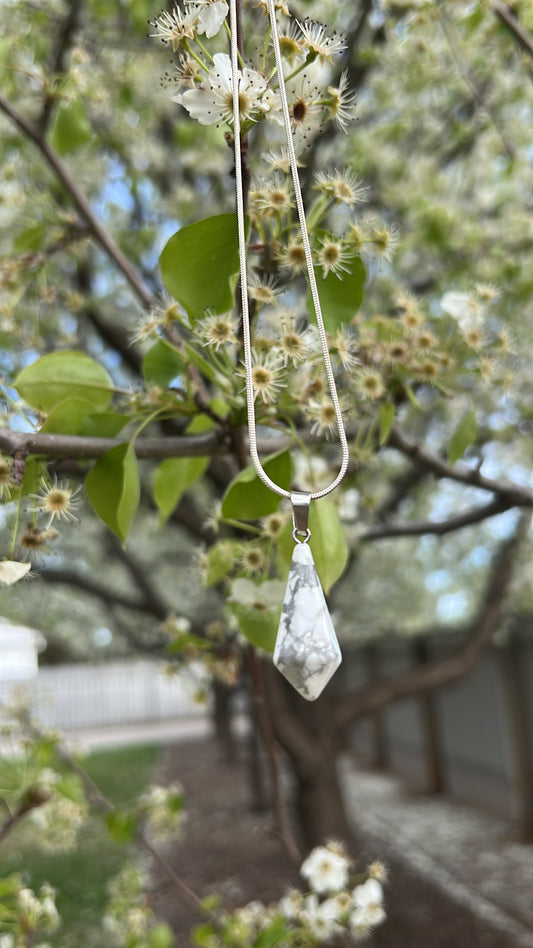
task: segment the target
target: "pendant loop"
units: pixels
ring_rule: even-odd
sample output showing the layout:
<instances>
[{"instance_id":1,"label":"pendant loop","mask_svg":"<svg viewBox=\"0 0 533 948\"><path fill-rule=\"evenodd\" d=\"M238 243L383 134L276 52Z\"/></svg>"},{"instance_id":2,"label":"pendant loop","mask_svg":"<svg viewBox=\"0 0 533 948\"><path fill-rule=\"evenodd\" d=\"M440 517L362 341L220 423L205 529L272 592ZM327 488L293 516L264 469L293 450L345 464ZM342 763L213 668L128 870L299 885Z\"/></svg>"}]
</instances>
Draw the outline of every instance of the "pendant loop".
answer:
<instances>
[{"instance_id":1,"label":"pendant loop","mask_svg":"<svg viewBox=\"0 0 533 948\"><path fill-rule=\"evenodd\" d=\"M311 532L308 528L304 534L303 534L295 528L292 532L292 536L294 541L299 544L307 543L311 536Z\"/></svg>"},{"instance_id":2,"label":"pendant loop","mask_svg":"<svg viewBox=\"0 0 533 948\"><path fill-rule=\"evenodd\" d=\"M310 536L310 532L308 526L309 513L311 497L310 493L298 492L291 492L290 497L292 507L293 523L293 538L299 542L307 542ZM304 540L298 540L298 536L303 536Z\"/></svg>"}]
</instances>

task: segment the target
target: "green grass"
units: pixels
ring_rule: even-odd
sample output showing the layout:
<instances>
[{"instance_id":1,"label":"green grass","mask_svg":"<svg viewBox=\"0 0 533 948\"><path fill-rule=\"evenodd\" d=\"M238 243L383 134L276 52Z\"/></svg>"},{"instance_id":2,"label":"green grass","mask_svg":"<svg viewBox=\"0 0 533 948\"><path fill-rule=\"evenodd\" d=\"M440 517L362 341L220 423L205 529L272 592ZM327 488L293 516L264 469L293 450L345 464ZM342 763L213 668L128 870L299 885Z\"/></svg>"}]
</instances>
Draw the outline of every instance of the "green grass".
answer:
<instances>
[{"instance_id":1,"label":"green grass","mask_svg":"<svg viewBox=\"0 0 533 948\"><path fill-rule=\"evenodd\" d=\"M36 891L45 880L57 890L56 903L63 921L58 933L48 939L55 948L108 948L95 930L104 913L107 900L107 884L127 860L130 849L111 840L100 816L93 814L79 833L77 850L67 853L49 853L35 842L35 830L29 820L17 827L6 839L0 848L0 875L6 876L13 872L22 873L25 883ZM145 745L92 753L84 762L84 767L105 796L116 804L122 804L133 798L150 783L158 752L157 746Z\"/></svg>"}]
</instances>

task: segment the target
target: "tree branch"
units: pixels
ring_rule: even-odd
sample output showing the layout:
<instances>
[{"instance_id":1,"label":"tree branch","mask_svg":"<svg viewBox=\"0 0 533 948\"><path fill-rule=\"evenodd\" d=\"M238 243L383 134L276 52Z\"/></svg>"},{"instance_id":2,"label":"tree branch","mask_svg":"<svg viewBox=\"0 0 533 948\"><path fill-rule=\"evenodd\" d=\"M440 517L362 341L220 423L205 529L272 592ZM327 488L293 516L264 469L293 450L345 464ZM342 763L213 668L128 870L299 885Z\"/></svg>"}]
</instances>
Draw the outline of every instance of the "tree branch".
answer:
<instances>
[{"instance_id":1,"label":"tree branch","mask_svg":"<svg viewBox=\"0 0 533 948\"><path fill-rule=\"evenodd\" d=\"M25 816L29 812L39 806L46 801L46 799L34 800L26 798L22 801L14 812L10 814L4 822L0 826L0 842L2 842L5 838L17 825Z\"/></svg>"},{"instance_id":2,"label":"tree branch","mask_svg":"<svg viewBox=\"0 0 533 948\"><path fill-rule=\"evenodd\" d=\"M386 523L389 516L396 513L401 504L411 491L415 488L428 476L428 472L422 469L411 465L392 480L389 491L383 502L376 509L376 519L382 523Z\"/></svg>"},{"instance_id":3,"label":"tree branch","mask_svg":"<svg viewBox=\"0 0 533 948\"><path fill-rule=\"evenodd\" d=\"M124 443L128 443L126 439L76 436L27 432L22 433L6 429L0 429L0 450L12 455L18 451L28 454L33 454L56 458L65 457L84 459L94 459L100 457L112 448ZM162 459L172 457L194 457L210 455L224 450L223 437L220 432L211 431L201 435L189 436L137 439L135 443L135 453L138 458Z\"/></svg>"},{"instance_id":4,"label":"tree branch","mask_svg":"<svg viewBox=\"0 0 533 948\"><path fill-rule=\"evenodd\" d=\"M359 541L363 542L388 538L410 536L421 536L429 534L440 536L477 523L503 512L514 505L498 497L485 505L476 507L443 521L423 521L408 523L390 523L378 524L368 529L365 533L358 537Z\"/></svg>"},{"instance_id":5,"label":"tree branch","mask_svg":"<svg viewBox=\"0 0 533 948\"><path fill-rule=\"evenodd\" d=\"M74 180L62 160L39 131L0 94L0 110L17 126L20 131L36 145L57 177L61 182L87 225L93 237L120 271L144 306L154 306L155 297L142 280L134 267L98 220L87 199Z\"/></svg>"},{"instance_id":6,"label":"tree branch","mask_svg":"<svg viewBox=\"0 0 533 948\"><path fill-rule=\"evenodd\" d=\"M106 538L114 556L121 561L129 573L135 584L142 594L142 600L146 610L162 621L166 619L171 611L168 605L150 580L150 574L145 565L137 561L133 555L124 549L115 534L108 532Z\"/></svg>"},{"instance_id":7,"label":"tree branch","mask_svg":"<svg viewBox=\"0 0 533 948\"><path fill-rule=\"evenodd\" d=\"M422 668L414 668L377 682L373 682L352 695L334 697L334 715L337 727L342 729L369 714L374 713L400 700L425 693L456 681L472 670L499 625L502 605L510 587L519 548L529 528L531 515L523 514L513 535L502 544L493 558L486 585L486 592L477 618L473 624L471 633L465 645L449 658L431 663Z\"/></svg>"},{"instance_id":8,"label":"tree branch","mask_svg":"<svg viewBox=\"0 0 533 948\"><path fill-rule=\"evenodd\" d=\"M284 684L284 680L270 658L262 661L262 678L272 719L274 732L276 739L292 759L299 759L305 762L317 762L317 755L321 754L316 742L310 740L309 734L291 708L289 701L289 694Z\"/></svg>"},{"instance_id":9,"label":"tree branch","mask_svg":"<svg viewBox=\"0 0 533 948\"><path fill-rule=\"evenodd\" d=\"M46 583L69 585L102 600L108 606L119 606L135 612L145 612L158 619L165 618L168 614L168 609L162 617L159 611L154 611L153 604L146 598L136 598L108 589L90 578L74 570L66 569L53 569L46 568L39 570L39 575Z\"/></svg>"},{"instance_id":10,"label":"tree branch","mask_svg":"<svg viewBox=\"0 0 533 948\"><path fill-rule=\"evenodd\" d=\"M533 42L527 33L512 13L507 4L493 0L492 5L495 14L511 33L524 51L533 58Z\"/></svg>"},{"instance_id":11,"label":"tree branch","mask_svg":"<svg viewBox=\"0 0 533 948\"><path fill-rule=\"evenodd\" d=\"M55 458L97 459L117 445L128 443L128 439L79 436L30 432L20 432L0 427L0 451L10 455L20 452L24 455L31 454ZM233 446L227 442L225 432L214 430L200 435L189 435L154 438L137 438L134 445L136 457L157 460L174 457L198 457L233 453ZM285 437L268 439L259 439L258 448L261 453L272 453L289 448L292 440Z\"/></svg>"},{"instance_id":12,"label":"tree branch","mask_svg":"<svg viewBox=\"0 0 533 948\"><path fill-rule=\"evenodd\" d=\"M441 4L437 9L441 26L457 69L464 82L469 88L478 107L482 108L498 134L505 150L510 159L514 159L516 155L516 150L508 138L500 120L488 102L483 90L479 85L471 69L461 61L456 48L459 44L459 40L456 34L455 27L449 19Z\"/></svg>"},{"instance_id":13,"label":"tree branch","mask_svg":"<svg viewBox=\"0 0 533 948\"><path fill-rule=\"evenodd\" d=\"M56 29L55 44L47 73L54 79L65 72L65 61L78 28L83 5L82 0L69 0L69 10ZM38 130L43 136L49 124L54 106L57 100L53 93L48 92L45 97L42 112L38 122Z\"/></svg>"},{"instance_id":14,"label":"tree branch","mask_svg":"<svg viewBox=\"0 0 533 948\"><path fill-rule=\"evenodd\" d=\"M447 478L473 487L477 487L496 495L506 502L508 507L516 506L533 507L533 490L526 487L501 480L496 480L485 476L476 468L470 469L460 465L450 465L438 455L424 448L415 440L404 434L398 426L394 425L389 436L388 445L396 449L412 460L414 464L431 472L440 478Z\"/></svg>"}]
</instances>

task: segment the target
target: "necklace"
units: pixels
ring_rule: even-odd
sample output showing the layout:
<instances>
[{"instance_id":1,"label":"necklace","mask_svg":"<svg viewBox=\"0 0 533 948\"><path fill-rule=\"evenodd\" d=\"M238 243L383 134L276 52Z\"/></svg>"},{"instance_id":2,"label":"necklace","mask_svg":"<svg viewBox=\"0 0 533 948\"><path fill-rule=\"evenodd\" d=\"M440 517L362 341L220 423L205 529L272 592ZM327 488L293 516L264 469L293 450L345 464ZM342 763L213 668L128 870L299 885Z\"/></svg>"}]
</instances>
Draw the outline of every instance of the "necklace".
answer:
<instances>
[{"instance_id":1,"label":"necklace","mask_svg":"<svg viewBox=\"0 0 533 948\"><path fill-rule=\"evenodd\" d=\"M310 502L326 496L340 484L348 468L349 451L322 314L300 184L289 109L283 74L283 68L274 0L267 0L287 149L311 295L328 383L341 447L341 464L337 475L327 487L315 492L290 492L272 481L262 466L257 447L253 362L247 282L247 255L241 149L239 94L239 57L236 0L230 0L230 24L236 196L245 372L250 456L258 477L270 490L290 501L292 507L295 547L292 558L273 657L274 664L300 694L309 701L319 696L341 662L341 653L308 542L311 535L308 525Z\"/></svg>"}]
</instances>

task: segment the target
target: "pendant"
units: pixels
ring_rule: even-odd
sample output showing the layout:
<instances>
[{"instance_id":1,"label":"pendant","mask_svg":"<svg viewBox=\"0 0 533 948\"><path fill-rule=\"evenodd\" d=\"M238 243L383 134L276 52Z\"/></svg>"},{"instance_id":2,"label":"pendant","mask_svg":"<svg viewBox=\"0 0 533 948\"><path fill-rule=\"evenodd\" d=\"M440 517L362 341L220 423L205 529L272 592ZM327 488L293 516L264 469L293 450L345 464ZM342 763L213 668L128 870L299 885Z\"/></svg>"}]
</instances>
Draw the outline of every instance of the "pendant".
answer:
<instances>
[{"instance_id":1,"label":"pendant","mask_svg":"<svg viewBox=\"0 0 533 948\"><path fill-rule=\"evenodd\" d=\"M310 533L307 526L303 527L309 507L309 494L291 494L295 527L293 535L297 543L293 553L273 657L274 664L301 696L310 701L315 700L319 696L342 661L341 653L311 552L307 543ZM298 534L305 534L305 540L298 540Z\"/></svg>"}]
</instances>

